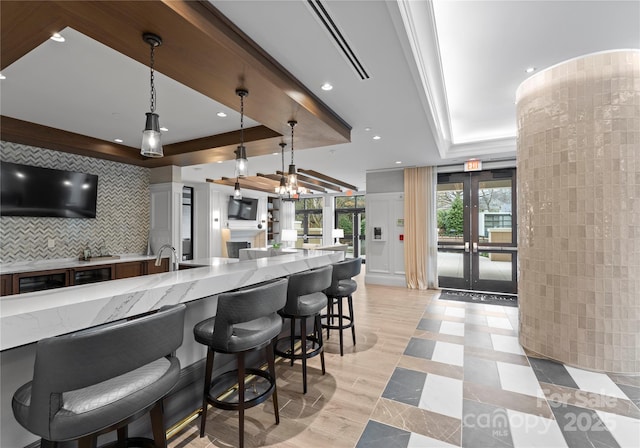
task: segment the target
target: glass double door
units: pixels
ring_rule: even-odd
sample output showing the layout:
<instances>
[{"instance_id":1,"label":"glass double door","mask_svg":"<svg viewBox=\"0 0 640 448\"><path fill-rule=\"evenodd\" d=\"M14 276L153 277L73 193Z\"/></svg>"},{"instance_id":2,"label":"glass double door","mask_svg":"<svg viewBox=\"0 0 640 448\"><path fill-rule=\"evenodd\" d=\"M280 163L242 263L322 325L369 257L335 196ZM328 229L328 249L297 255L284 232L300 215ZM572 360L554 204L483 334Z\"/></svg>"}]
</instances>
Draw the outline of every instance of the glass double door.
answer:
<instances>
[{"instance_id":1,"label":"glass double door","mask_svg":"<svg viewBox=\"0 0 640 448\"><path fill-rule=\"evenodd\" d=\"M440 287L481 291L517 293L517 231L515 169L496 170L466 173L438 174L437 202L438 244L438 275Z\"/></svg>"},{"instance_id":2,"label":"glass double door","mask_svg":"<svg viewBox=\"0 0 640 448\"><path fill-rule=\"evenodd\" d=\"M347 258L351 257L355 258L360 257L366 259L365 248L365 229L366 219L364 210L336 210L336 223L337 228L342 229L344 233L344 237L340 238L340 243L348 245L347 252Z\"/></svg>"}]
</instances>

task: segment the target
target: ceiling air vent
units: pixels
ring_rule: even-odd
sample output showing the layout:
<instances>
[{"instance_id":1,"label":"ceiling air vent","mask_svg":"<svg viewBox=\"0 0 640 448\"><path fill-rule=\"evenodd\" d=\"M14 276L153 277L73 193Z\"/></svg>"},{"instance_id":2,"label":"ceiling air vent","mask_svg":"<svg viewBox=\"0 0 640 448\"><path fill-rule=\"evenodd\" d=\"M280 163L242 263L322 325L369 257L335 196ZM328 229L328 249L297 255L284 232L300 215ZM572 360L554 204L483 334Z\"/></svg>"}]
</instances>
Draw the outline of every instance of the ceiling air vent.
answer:
<instances>
[{"instance_id":1,"label":"ceiling air vent","mask_svg":"<svg viewBox=\"0 0 640 448\"><path fill-rule=\"evenodd\" d=\"M320 0L307 0L310 7L317 16L337 45L360 78L363 80L370 79L369 75L340 30Z\"/></svg>"}]
</instances>

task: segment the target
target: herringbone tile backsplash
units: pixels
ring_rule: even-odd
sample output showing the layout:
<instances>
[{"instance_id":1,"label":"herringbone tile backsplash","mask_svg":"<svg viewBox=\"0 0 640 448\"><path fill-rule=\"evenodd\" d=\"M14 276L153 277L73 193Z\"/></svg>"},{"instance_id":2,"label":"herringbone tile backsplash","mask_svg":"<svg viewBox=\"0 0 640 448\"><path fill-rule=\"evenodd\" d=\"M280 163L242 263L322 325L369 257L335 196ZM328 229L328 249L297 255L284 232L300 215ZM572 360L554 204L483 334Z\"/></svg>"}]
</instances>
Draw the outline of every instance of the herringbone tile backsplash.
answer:
<instances>
[{"instance_id":1,"label":"herringbone tile backsplash","mask_svg":"<svg viewBox=\"0 0 640 448\"><path fill-rule=\"evenodd\" d=\"M88 243L92 251L103 245L110 254L141 253L146 252L150 215L149 169L121 163L92 158L35 147L0 141L0 162L4 161L98 175L98 193L96 219L40 217L0 217L0 261L5 262L78 257ZM54 248L48 248L49 238L56 242Z\"/></svg>"}]
</instances>

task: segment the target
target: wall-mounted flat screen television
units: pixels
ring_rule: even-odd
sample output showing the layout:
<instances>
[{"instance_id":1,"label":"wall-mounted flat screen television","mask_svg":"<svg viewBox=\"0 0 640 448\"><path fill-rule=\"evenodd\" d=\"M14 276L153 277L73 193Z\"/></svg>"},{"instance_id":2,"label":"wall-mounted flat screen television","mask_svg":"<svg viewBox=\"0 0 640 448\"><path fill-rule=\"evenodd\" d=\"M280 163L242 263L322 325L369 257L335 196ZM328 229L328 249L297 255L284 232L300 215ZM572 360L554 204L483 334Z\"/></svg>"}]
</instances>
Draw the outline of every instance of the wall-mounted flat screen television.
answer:
<instances>
[{"instance_id":1,"label":"wall-mounted flat screen television","mask_svg":"<svg viewBox=\"0 0 640 448\"><path fill-rule=\"evenodd\" d=\"M80 218L96 218L98 175L66 171L19 164L1 161L0 166L0 215L7 216L54 217Z\"/></svg>"},{"instance_id":2,"label":"wall-mounted flat screen television","mask_svg":"<svg viewBox=\"0 0 640 448\"><path fill-rule=\"evenodd\" d=\"M257 220L258 199L250 198L234 199L232 195L229 199L228 208L228 218L231 220Z\"/></svg>"}]
</instances>

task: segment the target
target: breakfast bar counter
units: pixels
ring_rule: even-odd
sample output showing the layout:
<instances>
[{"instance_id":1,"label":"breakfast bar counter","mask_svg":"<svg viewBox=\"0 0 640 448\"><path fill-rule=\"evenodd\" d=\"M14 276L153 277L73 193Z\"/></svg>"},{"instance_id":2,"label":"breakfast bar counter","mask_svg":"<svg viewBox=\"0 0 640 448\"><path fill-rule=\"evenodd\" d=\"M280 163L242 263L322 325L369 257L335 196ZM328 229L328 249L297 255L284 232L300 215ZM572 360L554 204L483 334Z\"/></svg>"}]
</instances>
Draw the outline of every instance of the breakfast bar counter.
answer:
<instances>
[{"instance_id":1,"label":"breakfast bar counter","mask_svg":"<svg viewBox=\"0 0 640 448\"><path fill-rule=\"evenodd\" d=\"M0 351L38 341L43 338L67 333L128 317L139 315L166 305L189 302L257 283L333 263L342 259L344 254L318 251L302 251L281 256L241 261L216 258L196 261L190 263L201 267L164 273L10 296L0 297Z\"/></svg>"},{"instance_id":2,"label":"breakfast bar counter","mask_svg":"<svg viewBox=\"0 0 640 448\"><path fill-rule=\"evenodd\" d=\"M141 315L166 305L181 303L187 304L183 343L176 353L182 367L181 378L174 394L165 401L165 416L170 423L175 422L192 412L201 398L201 377L204 367L205 347L194 342L193 328L196 323L216 314L218 294L334 263L343 259L344 252L303 251L279 256L242 261L226 258L209 258L180 262L182 270L0 297L0 376L2 384L0 391L0 446L25 447L38 439L20 426L14 418L11 409L11 398L14 392L32 376L36 342L41 339L64 334L122 319ZM148 420L141 419L130 426L130 434L143 434Z\"/></svg>"}]
</instances>

